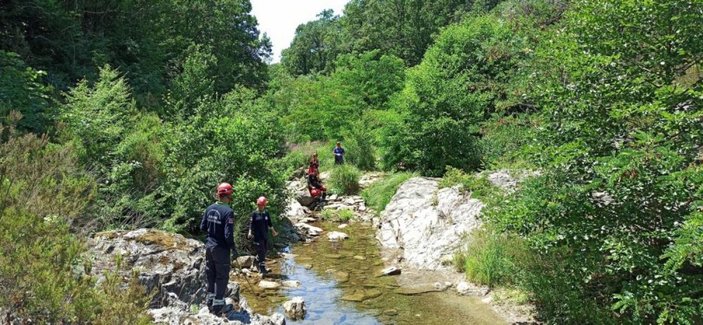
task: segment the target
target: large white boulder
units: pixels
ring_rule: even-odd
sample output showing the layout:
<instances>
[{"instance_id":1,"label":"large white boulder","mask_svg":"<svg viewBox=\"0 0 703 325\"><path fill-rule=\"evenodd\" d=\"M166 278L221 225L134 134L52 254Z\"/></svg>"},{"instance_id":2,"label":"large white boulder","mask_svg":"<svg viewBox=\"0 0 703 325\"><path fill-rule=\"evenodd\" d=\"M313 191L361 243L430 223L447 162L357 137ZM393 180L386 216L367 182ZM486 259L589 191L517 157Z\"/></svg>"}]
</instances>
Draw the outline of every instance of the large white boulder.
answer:
<instances>
[{"instance_id":1,"label":"large white boulder","mask_svg":"<svg viewBox=\"0 0 703 325\"><path fill-rule=\"evenodd\" d=\"M382 246L391 249L397 249L404 262L417 269L440 270L448 267L442 265L442 260L452 255L462 247L464 235L481 226L479 218L481 210L484 206L479 200L471 198L469 193L462 192L459 187L438 189L438 180L429 178L415 177L402 184L382 214L380 228L377 236Z\"/></svg>"}]
</instances>

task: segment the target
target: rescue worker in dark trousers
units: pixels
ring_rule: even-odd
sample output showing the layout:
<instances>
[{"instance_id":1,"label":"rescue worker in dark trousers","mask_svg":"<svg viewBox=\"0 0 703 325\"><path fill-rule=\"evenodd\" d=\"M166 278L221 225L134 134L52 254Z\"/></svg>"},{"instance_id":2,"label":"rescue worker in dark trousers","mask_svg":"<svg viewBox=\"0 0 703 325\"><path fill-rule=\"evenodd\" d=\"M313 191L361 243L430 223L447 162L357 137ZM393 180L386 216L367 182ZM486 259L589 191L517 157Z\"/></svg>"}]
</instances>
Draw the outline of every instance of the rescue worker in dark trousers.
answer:
<instances>
[{"instance_id":1,"label":"rescue worker in dark trousers","mask_svg":"<svg viewBox=\"0 0 703 325\"><path fill-rule=\"evenodd\" d=\"M266 197L262 196L257 199L257 209L251 215L250 225L247 238L253 239L256 250L258 267L259 272L262 278L266 275L267 272L265 262L267 247L267 235L269 228L275 238L278 234L272 225L271 218L266 208L268 202Z\"/></svg>"},{"instance_id":2,"label":"rescue worker in dark trousers","mask_svg":"<svg viewBox=\"0 0 703 325\"><path fill-rule=\"evenodd\" d=\"M229 206L232 200L233 188L229 183L221 183L217 188L217 202L208 207L204 212L200 226L201 231L207 231L206 252L206 263L207 291L206 303L211 313L215 315L220 316L225 305L224 295L228 284L230 268L230 252L236 259L236 252L233 235L234 231L234 219L235 215L233 211Z\"/></svg>"}]
</instances>

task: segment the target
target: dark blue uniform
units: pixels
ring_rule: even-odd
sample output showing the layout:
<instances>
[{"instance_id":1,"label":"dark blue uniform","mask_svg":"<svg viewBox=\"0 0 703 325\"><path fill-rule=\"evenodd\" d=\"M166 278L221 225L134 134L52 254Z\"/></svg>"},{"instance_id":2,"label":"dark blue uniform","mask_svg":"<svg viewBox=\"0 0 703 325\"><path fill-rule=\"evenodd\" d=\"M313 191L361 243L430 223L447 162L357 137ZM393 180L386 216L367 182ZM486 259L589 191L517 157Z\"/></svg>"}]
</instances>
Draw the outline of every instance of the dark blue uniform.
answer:
<instances>
[{"instance_id":1,"label":"dark blue uniform","mask_svg":"<svg viewBox=\"0 0 703 325\"><path fill-rule=\"evenodd\" d=\"M254 244L256 249L259 272L262 274L266 274L265 261L267 246L267 238L268 228L272 226L271 218L267 210L261 211L257 209L251 214L250 225L250 231L253 236Z\"/></svg>"},{"instance_id":2,"label":"dark blue uniform","mask_svg":"<svg viewBox=\"0 0 703 325\"><path fill-rule=\"evenodd\" d=\"M344 162L344 158L343 158L345 151L343 148L339 147L335 147L334 151L333 152L335 156L335 164L343 164Z\"/></svg>"},{"instance_id":3,"label":"dark blue uniform","mask_svg":"<svg viewBox=\"0 0 703 325\"><path fill-rule=\"evenodd\" d=\"M224 297L228 282L230 267L230 251L235 252L233 232L234 232L234 211L226 204L218 202L208 207L204 213L200 225L200 229L208 233L206 245L206 273L208 284L207 288L208 296L208 303L212 298L212 307L214 312L219 312L225 304Z\"/></svg>"}]
</instances>

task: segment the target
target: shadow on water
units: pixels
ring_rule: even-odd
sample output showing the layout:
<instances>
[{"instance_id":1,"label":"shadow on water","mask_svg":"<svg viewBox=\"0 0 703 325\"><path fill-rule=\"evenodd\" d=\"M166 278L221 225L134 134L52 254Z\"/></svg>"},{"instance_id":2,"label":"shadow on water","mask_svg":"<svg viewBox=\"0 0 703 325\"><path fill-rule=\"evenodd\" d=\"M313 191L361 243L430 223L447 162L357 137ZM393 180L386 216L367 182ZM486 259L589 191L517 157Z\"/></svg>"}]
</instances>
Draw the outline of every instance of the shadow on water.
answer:
<instances>
[{"instance_id":1,"label":"shadow on water","mask_svg":"<svg viewBox=\"0 0 703 325\"><path fill-rule=\"evenodd\" d=\"M380 256L380 251L374 236L374 229L365 225L354 224L342 230L350 235L350 239L336 243L327 241L324 235L315 242L306 244L296 244L290 248L290 254L270 265L274 271L273 279L296 280L301 282L302 286L298 288L286 288L275 290L264 290L255 288L255 295L245 289L243 293L248 299L253 308L259 312L283 312L281 305L284 301L297 296L304 297L308 313L303 320L294 321L288 320L289 324L425 324L433 325L466 324L500 324L505 322L487 306L474 297L460 297L450 293L433 293L411 296L398 293L398 284L394 277L376 277L384 266ZM336 229L337 224L319 224L324 229Z\"/></svg>"}]
</instances>

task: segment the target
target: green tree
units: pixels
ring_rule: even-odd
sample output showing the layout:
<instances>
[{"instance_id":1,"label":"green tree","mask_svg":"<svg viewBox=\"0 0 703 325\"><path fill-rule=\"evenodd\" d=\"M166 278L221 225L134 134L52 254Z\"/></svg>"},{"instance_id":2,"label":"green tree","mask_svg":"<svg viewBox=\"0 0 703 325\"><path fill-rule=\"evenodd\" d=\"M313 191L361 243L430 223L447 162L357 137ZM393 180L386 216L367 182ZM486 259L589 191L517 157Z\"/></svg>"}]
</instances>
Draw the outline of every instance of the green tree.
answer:
<instances>
[{"instance_id":1,"label":"green tree","mask_svg":"<svg viewBox=\"0 0 703 325\"><path fill-rule=\"evenodd\" d=\"M285 49L282 53L282 63L290 74L295 75L305 75L319 72L324 73L332 71L334 67L334 61L336 57L340 52L339 46L339 37L341 33L340 27L338 23L339 17L334 15L333 11L328 9L323 11L317 15L318 19L298 26L296 30L296 35L289 48Z\"/></svg>"},{"instance_id":2,"label":"green tree","mask_svg":"<svg viewBox=\"0 0 703 325\"><path fill-rule=\"evenodd\" d=\"M469 12L477 8L488 10L492 9L499 1L476 1L454 0L427 1L421 0L354 0L345 6L345 14L340 21L344 29L346 42L345 47L351 50L363 52L378 49L384 54L391 54L403 59L407 65L412 66L419 64L423 57L425 52L433 42L433 38L443 27L460 20L464 13Z\"/></svg>"},{"instance_id":3,"label":"green tree","mask_svg":"<svg viewBox=\"0 0 703 325\"><path fill-rule=\"evenodd\" d=\"M600 305L612 319L592 319L601 322L672 323L695 323L701 320L701 246L700 216L703 182L699 157L703 130L700 126L703 85L699 78L681 82L692 66L698 65L703 54L703 45L698 27L703 9L703 2L687 0L660 2L582 0L568 12L564 27L553 34L538 51L540 81L538 103L544 111L545 127L539 135L545 176L529 184L510 204L504 204L494 216L505 228L517 231L528 237L534 248L547 256L559 256L564 274L560 282L577 294L565 301L543 300L542 313L555 322L582 322L582 303Z\"/></svg>"},{"instance_id":4,"label":"green tree","mask_svg":"<svg viewBox=\"0 0 703 325\"><path fill-rule=\"evenodd\" d=\"M513 70L521 60L520 51L525 39L513 32L505 22L492 16L479 16L446 28L426 54L421 64L409 71L405 89L396 100L396 110L405 111L406 137L394 137L403 144L390 143L386 146L406 149L385 157L394 163L387 161L386 165L400 164L406 168L416 168L428 175L443 175L446 166L469 170L478 168L481 163L480 149L477 144L481 123L488 119L492 113L497 111L497 103L507 96L504 84L509 84Z\"/></svg>"}]
</instances>

